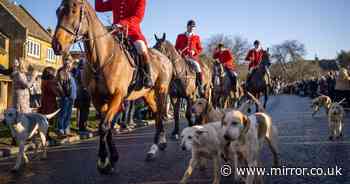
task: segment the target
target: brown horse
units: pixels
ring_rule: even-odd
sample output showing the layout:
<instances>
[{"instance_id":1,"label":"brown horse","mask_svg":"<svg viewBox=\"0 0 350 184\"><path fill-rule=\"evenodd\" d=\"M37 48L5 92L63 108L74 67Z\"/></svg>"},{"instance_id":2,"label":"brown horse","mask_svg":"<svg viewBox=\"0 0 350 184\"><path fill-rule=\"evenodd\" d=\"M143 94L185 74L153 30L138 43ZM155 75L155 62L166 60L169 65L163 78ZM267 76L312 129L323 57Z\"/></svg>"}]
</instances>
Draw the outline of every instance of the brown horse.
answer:
<instances>
[{"instance_id":1,"label":"brown horse","mask_svg":"<svg viewBox=\"0 0 350 184\"><path fill-rule=\"evenodd\" d=\"M229 76L227 75L229 75L225 69L222 64L216 62L215 64L214 62L213 73L213 79L212 77L213 85L213 93L212 97L213 107L218 108L224 108L224 109L228 108L237 107L240 100L244 93L244 92L242 88L239 83L240 83L238 79L237 78L237 82L236 86L233 84Z\"/></svg>"},{"instance_id":2,"label":"brown horse","mask_svg":"<svg viewBox=\"0 0 350 184\"><path fill-rule=\"evenodd\" d=\"M137 91L129 88L133 80L133 75L136 70L131 63L131 59L118 41L110 34L99 20L94 10L86 0L63 0L57 11L58 23L53 40L52 45L56 54L64 54L68 52L72 44L80 40L84 41L84 47L87 54L87 63L84 74L84 83L89 90L95 107L102 115L102 119L99 128L100 136L100 140L97 166L99 171L104 174L112 172L114 165L117 161L119 156L116 148L112 141L112 136L110 124L116 113L120 111L124 100L134 100L143 97L148 104L150 108L156 115L156 132L154 138L154 143L147 155L147 159L154 159L158 149L165 149L166 145L166 137L163 125L163 116L166 103L165 101L168 94L168 89L172 75L173 70L172 65L168 58L156 50L150 48L149 53L151 60L152 73L151 77L155 85L152 89L143 88Z\"/></svg>"},{"instance_id":3,"label":"brown horse","mask_svg":"<svg viewBox=\"0 0 350 184\"><path fill-rule=\"evenodd\" d=\"M246 86L246 91L251 93L255 98L259 100L262 93L264 96L264 101L263 106L266 110L267 100L268 102L269 84L269 80L266 67L270 64L270 60L268 51L263 51L263 55L261 63L259 65L256 70L252 73L249 81L247 81ZM258 107L256 104L256 111L258 111Z\"/></svg>"},{"instance_id":4,"label":"brown horse","mask_svg":"<svg viewBox=\"0 0 350 184\"><path fill-rule=\"evenodd\" d=\"M154 48L158 50L165 55L170 59L173 65L174 70L173 75L173 79L171 82L169 94L174 108L174 114L175 126L172 134L174 138L178 139L179 131L179 125L181 98L185 99L187 103L186 118L191 126L195 123L192 119L191 107L193 102L195 101L197 92L195 80L195 73L191 67L181 56L175 48L170 42L166 40L166 36L164 32L162 39L155 36L157 42L154 47ZM211 85L210 80L211 74L210 70L208 66L201 63L202 72L204 72L204 79L203 81L205 93L205 98L209 100L211 89Z\"/></svg>"}]
</instances>

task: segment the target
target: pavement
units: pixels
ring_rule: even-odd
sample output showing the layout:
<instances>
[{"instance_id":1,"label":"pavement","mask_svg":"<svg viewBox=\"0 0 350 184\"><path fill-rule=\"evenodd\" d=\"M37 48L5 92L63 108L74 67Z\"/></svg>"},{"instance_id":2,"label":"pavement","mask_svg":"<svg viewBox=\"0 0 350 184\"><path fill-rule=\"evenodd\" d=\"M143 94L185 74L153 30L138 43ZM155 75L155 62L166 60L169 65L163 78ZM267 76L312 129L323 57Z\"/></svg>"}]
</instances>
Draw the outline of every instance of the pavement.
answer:
<instances>
[{"instance_id":1,"label":"pavement","mask_svg":"<svg viewBox=\"0 0 350 184\"><path fill-rule=\"evenodd\" d=\"M72 144L53 147L49 149L47 160L35 160L24 166L20 172L14 174L9 171L14 166L14 157L0 159L0 184L16 183L21 184L107 184L111 183L120 184L174 184L179 182L188 164L191 154L180 149L178 141L169 139L167 149L158 153L156 160L149 162L145 161L146 153L152 143L155 128L151 126L138 129L129 134L116 135L114 139L120 155L120 159L117 165L118 172L108 176L100 175L96 168L97 150L98 142L96 138ZM350 184L350 119L349 114L345 117L344 138L335 142L328 141L328 127L327 118L324 112L319 112L313 119L308 99L295 96L277 96L270 99L267 110L272 115L273 123L278 127L279 135L279 146L282 163L282 168L324 168L341 168L341 176L297 176L294 172L294 176L264 176L265 183L272 184L278 183L285 184L303 183L308 184ZM208 169L204 171L195 170L189 181L192 184L204 184L212 182L212 168L210 163ZM272 158L267 146L263 146L261 157L263 165L267 169L271 168ZM232 183L232 177L223 177L221 183ZM167 122L166 127L169 135L172 130L173 124ZM182 128L187 124L182 122Z\"/></svg>"}]
</instances>

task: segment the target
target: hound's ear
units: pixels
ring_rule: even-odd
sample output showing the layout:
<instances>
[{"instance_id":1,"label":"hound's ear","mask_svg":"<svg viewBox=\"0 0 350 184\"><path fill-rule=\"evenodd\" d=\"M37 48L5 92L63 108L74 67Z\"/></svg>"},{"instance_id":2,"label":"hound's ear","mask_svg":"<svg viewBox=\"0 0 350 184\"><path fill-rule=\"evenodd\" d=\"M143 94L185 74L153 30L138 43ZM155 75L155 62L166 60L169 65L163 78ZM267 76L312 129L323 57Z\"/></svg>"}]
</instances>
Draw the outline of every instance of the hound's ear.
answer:
<instances>
[{"instance_id":1,"label":"hound's ear","mask_svg":"<svg viewBox=\"0 0 350 184\"><path fill-rule=\"evenodd\" d=\"M208 133L208 131L202 130L196 130L195 133L198 137L199 136L205 133Z\"/></svg>"},{"instance_id":2,"label":"hound's ear","mask_svg":"<svg viewBox=\"0 0 350 184\"><path fill-rule=\"evenodd\" d=\"M159 39L157 35L155 33L154 36L157 42L159 42Z\"/></svg>"},{"instance_id":3,"label":"hound's ear","mask_svg":"<svg viewBox=\"0 0 350 184\"><path fill-rule=\"evenodd\" d=\"M222 128L224 126L226 126L226 122L224 121L226 114L224 114L221 120L221 124Z\"/></svg>"},{"instance_id":4,"label":"hound's ear","mask_svg":"<svg viewBox=\"0 0 350 184\"><path fill-rule=\"evenodd\" d=\"M241 130L239 138L240 142L242 142L244 145L245 141L245 138L250 128L251 124L251 123L248 117L244 115L242 119L243 127L243 129Z\"/></svg>"},{"instance_id":5,"label":"hound's ear","mask_svg":"<svg viewBox=\"0 0 350 184\"><path fill-rule=\"evenodd\" d=\"M166 33L164 33L163 32L162 41L165 41L166 39Z\"/></svg>"},{"instance_id":6,"label":"hound's ear","mask_svg":"<svg viewBox=\"0 0 350 184\"><path fill-rule=\"evenodd\" d=\"M205 113L207 114L212 111L213 107L212 106L209 102L210 101L206 101L206 106Z\"/></svg>"}]
</instances>

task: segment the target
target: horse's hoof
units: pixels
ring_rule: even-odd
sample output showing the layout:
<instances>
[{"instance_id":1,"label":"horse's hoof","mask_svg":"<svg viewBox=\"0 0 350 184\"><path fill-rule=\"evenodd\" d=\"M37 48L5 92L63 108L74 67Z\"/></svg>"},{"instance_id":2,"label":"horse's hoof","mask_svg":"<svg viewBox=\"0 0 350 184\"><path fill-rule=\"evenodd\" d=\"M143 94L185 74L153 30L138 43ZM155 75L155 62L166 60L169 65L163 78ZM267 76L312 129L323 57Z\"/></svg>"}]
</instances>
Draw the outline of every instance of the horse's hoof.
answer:
<instances>
[{"instance_id":1,"label":"horse's hoof","mask_svg":"<svg viewBox=\"0 0 350 184\"><path fill-rule=\"evenodd\" d=\"M100 174L107 175L113 174L115 169L114 168L108 158L105 159L105 161L103 161L99 158L98 162L97 163L97 170L98 170Z\"/></svg>"},{"instance_id":2,"label":"horse's hoof","mask_svg":"<svg viewBox=\"0 0 350 184\"><path fill-rule=\"evenodd\" d=\"M166 149L167 145L167 143L160 143L159 145L159 149L163 151Z\"/></svg>"},{"instance_id":3,"label":"horse's hoof","mask_svg":"<svg viewBox=\"0 0 350 184\"><path fill-rule=\"evenodd\" d=\"M176 140L180 139L179 138L179 135L177 134L172 134L171 139Z\"/></svg>"},{"instance_id":4,"label":"horse's hoof","mask_svg":"<svg viewBox=\"0 0 350 184\"><path fill-rule=\"evenodd\" d=\"M17 173L19 170L19 168L12 168L11 171L13 173Z\"/></svg>"},{"instance_id":5,"label":"horse's hoof","mask_svg":"<svg viewBox=\"0 0 350 184\"><path fill-rule=\"evenodd\" d=\"M247 113L251 113L251 109L249 107L247 110Z\"/></svg>"},{"instance_id":6,"label":"horse's hoof","mask_svg":"<svg viewBox=\"0 0 350 184\"><path fill-rule=\"evenodd\" d=\"M343 137L343 133L339 133L341 134L338 136Z\"/></svg>"},{"instance_id":7,"label":"horse's hoof","mask_svg":"<svg viewBox=\"0 0 350 184\"><path fill-rule=\"evenodd\" d=\"M146 160L147 161L153 161L155 158L155 154L153 153L147 153Z\"/></svg>"},{"instance_id":8,"label":"horse's hoof","mask_svg":"<svg viewBox=\"0 0 350 184\"><path fill-rule=\"evenodd\" d=\"M329 139L331 141L333 141L333 136L330 136Z\"/></svg>"}]
</instances>

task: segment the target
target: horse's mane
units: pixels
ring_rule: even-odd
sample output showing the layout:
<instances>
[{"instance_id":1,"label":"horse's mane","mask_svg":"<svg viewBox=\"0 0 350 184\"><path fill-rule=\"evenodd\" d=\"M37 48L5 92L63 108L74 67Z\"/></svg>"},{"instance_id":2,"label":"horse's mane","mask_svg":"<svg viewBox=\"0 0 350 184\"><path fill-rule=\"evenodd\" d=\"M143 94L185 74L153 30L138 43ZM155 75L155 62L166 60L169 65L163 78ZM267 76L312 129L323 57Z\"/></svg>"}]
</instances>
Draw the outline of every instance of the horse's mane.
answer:
<instances>
[{"instance_id":1,"label":"horse's mane","mask_svg":"<svg viewBox=\"0 0 350 184\"><path fill-rule=\"evenodd\" d=\"M176 61L183 58L181 56L179 53L176 49L175 47L170 41L166 40L163 43L164 48L163 51L164 53L163 54L167 56L170 60Z\"/></svg>"}]
</instances>

